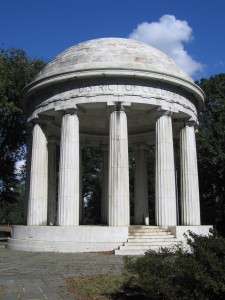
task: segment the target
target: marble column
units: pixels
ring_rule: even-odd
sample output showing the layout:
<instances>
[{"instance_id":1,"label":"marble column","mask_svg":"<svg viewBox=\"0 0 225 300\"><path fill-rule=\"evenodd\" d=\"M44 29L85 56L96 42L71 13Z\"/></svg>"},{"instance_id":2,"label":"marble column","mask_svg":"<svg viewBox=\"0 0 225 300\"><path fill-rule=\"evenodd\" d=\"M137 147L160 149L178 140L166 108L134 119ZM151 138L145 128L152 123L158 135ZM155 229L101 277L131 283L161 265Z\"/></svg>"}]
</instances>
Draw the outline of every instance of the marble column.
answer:
<instances>
[{"instance_id":1,"label":"marble column","mask_svg":"<svg viewBox=\"0 0 225 300\"><path fill-rule=\"evenodd\" d=\"M77 112L74 108L74 110L67 110L63 116L62 120L61 129L60 156L59 179L58 206L58 225L63 226L74 226L79 225L79 184L80 186L79 179L79 121L77 116Z\"/></svg>"},{"instance_id":2,"label":"marble column","mask_svg":"<svg viewBox=\"0 0 225 300\"><path fill-rule=\"evenodd\" d=\"M32 154L31 162L30 183L29 199L28 208L28 212L27 225L47 225L47 207L48 185L48 161L47 140L44 132L41 126L37 122L33 128Z\"/></svg>"},{"instance_id":3,"label":"marble column","mask_svg":"<svg viewBox=\"0 0 225 300\"><path fill-rule=\"evenodd\" d=\"M101 196L101 220L102 224L107 224L108 220L108 146L107 145L103 147L102 148L102 154L103 152L102 161L102 179Z\"/></svg>"},{"instance_id":4,"label":"marble column","mask_svg":"<svg viewBox=\"0 0 225 300\"><path fill-rule=\"evenodd\" d=\"M48 184L48 224L51 225L55 225L56 223L56 183L57 179L56 168L56 138L54 137L49 137L48 140L48 163L49 167Z\"/></svg>"},{"instance_id":5,"label":"marble column","mask_svg":"<svg viewBox=\"0 0 225 300\"><path fill-rule=\"evenodd\" d=\"M198 176L197 159L196 146L195 135L195 131L194 126L185 125L185 127L181 130L180 139L180 146L181 154L180 152L181 162L181 225L201 225L200 218L199 190Z\"/></svg>"},{"instance_id":6,"label":"marble column","mask_svg":"<svg viewBox=\"0 0 225 300\"><path fill-rule=\"evenodd\" d=\"M114 111L110 114L110 122L109 145L109 208L108 213L109 211L108 222L109 226L129 226L130 222L129 194L129 174L128 151L128 142L127 121L127 117L125 112L120 107L120 110Z\"/></svg>"},{"instance_id":7,"label":"marble column","mask_svg":"<svg viewBox=\"0 0 225 300\"><path fill-rule=\"evenodd\" d=\"M79 200L79 224L82 225L83 223L83 186L82 175L83 171L82 164L82 152L83 148L81 144L80 146L79 153L79 187L80 191Z\"/></svg>"},{"instance_id":8,"label":"marble column","mask_svg":"<svg viewBox=\"0 0 225 300\"><path fill-rule=\"evenodd\" d=\"M175 175L174 157L173 142L172 123L171 116L167 115L161 115L156 122L156 143L155 147L156 155L156 163L155 186L155 196L156 202L155 206L156 214L156 225L160 226L177 225L176 202Z\"/></svg>"},{"instance_id":9,"label":"marble column","mask_svg":"<svg viewBox=\"0 0 225 300\"><path fill-rule=\"evenodd\" d=\"M28 210L29 197L30 189L30 178L31 166L32 148L32 125L30 124L29 123L27 127L28 135L27 153L26 158L26 176L25 189L25 193L24 210L24 214L23 216L24 224L27 224Z\"/></svg>"},{"instance_id":10,"label":"marble column","mask_svg":"<svg viewBox=\"0 0 225 300\"><path fill-rule=\"evenodd\" d=\"M147 163L146 150L145 146L141 145L135 148L135 174L134 195L134 223L136 224L145 225L149 225L149 218L148 197L148 186L147 167Z\"/></svg>"}]
</instances>

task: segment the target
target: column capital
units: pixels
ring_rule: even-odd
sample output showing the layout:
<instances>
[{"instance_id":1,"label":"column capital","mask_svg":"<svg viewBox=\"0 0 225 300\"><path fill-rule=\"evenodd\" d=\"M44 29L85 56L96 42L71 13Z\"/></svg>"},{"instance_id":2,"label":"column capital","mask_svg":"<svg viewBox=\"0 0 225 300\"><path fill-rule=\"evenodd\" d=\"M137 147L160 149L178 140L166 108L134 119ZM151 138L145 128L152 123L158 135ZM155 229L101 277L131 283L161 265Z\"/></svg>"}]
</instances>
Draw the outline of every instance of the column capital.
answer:
<instances>
[{"instance_id":1,"label":"column capital","mask_svg":"<svg viewBox=\"0 0 225 300\"><path fill-rule=\"evenodd\" d=\"M77 106L76 105L73 107L68 107L65 105L66 106L61 106L55 109L55 111L59 112L61 116L62 117L67 114L68 114L72 115L77 114L78 110Z\"/></svg>"},{"instance_id":2,"label":"column capital","mask_svg":"<svg viewBox=\"0 0 225 300\"><path fill-rule=\"evenodd\" d=\"M30 121L29 124L30 127L34 127L36 124L41 125L45 124L43 123L45 122L41 119L40 119L38 115Z\"/></svg>"},{"instance_id":3,"label":"column capital","mask_svg":"<svg viewBox=\"0 0 225 300\"><path fill-rule=\"evenodd\" d=\"M188 118L176 119L175 118L174 122L179 125L179 130L181 130L186 126L190 127L194 127L196 131L198 128L199 124L198 120L193 119L193 117L189 118L191 117L186 117Z\"/></svg>"},{"instance_id":4,"label":"column capital","mask_svg":"<svg viewBox=\"0 0 225 300\"><path fill-rule=\"evenodd\" d=\"M42 123L40 122L44 123L48 121L50 121L48 122L54 121L55 118L53 116L43 115L39 113L40 114L35 114L34 118L31 118L33 119L28 122L31 123Z\"/></svg>"},{"instance_id":5,"label":"column capital","mask_svg":"<svg viewBox=\"0 0 225 300\"><path fill-rule=\"evenodd\" d=\"M190 118L184 122L184 126L189 126L190 127L194 126L195 129L198 128L199 123L198 120L194 120L192 117Z\"/></svg>"},{"instance_id":6,"label":"column capital","mask_svg":"<svg viewBox=\"0 0 225 300\"><path fill-rule=\"evenodd\" d=\"M47 132L48 126L47 126L49 119L47 122L47 119L43 118L38 115L36 117L29 122L29 126L31 129L31 130L33 129L35 125L39 125L41 127L45 134L47 134Z\"/></svg>"},{"instance_id":7,"label":"column capital","mask_svg":"<svg viewBox=\"0 0 225 300\"><path fill-rule=\"evenodd\" d=\"M117 111L124 111L126 113L129 109L131 105L131 103L123 102L119 102L113 101L115 102L108 102L107 105L107 110L111 113Z\"/></svg>"},{"instance_id":8,"label":"column capital","mask_svg":"<svg viewBox=\"0 0 225 300\"><path fill-rule=\"evenodd\" d=\"M80 106L75 104L71 105L67 104L62 104L64 105L60 105L60 106L55 108L55 111L60 113L61 115L62 116L66 114L75 115L73 114L78 114L78 112L85 113L86 113L86 110Z\"/></svg>"},{"instance_id":9,"label":"column capital","mask_svg":"<svg viewBox=\"0 0 225 300\"><path fill-rule=\"evenodd\" d=\"M156 116L156 120L163 116L167 116L172 117L179 112L178 110L172 107L167 107L161 106L159 107L155 110L154 111ZM151 112L152 111L148 112L151 113Z\"/></svg>"}]
</instances>

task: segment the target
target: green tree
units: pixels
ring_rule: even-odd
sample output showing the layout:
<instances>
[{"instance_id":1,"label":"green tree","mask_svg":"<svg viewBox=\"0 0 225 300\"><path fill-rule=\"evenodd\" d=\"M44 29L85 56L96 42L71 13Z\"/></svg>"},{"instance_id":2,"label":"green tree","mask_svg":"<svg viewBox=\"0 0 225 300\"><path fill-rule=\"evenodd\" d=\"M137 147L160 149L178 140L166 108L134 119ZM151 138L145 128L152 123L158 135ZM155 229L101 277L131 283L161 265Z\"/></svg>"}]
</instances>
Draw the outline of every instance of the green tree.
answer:
<instances>
[{"instance_id":1,"label":"green tree","mask_svg":"<svg viewBox=\"0 0 225 300\"><path fill-rule=\"evenodd\" d=\"M18 49L7 49L9 50L0 49L0 167L0 205L11 202L11 203L16 201L20 192L16 188L20 178L16 172L16 162L25 159L26 151L26 141L27 137L26 126L26 118L22 110L20 103L20 98L21 92L24 87L45 64L42 60L35 58L29 58L27 54L22 50Z\"/></svg>"},{"instance_id":2,"label":"green tree","mask_svg":"<svg viewBox=\"0 0 225 300\"><path fill-rule=\"evenodd\" d=\"M205 236L199 236L190 232L187 238L188 249L182 247L182 245L178 245L172 249L162 248L157 252L150 250L146 252L144 256L136 258L130 258L126 257L124 260L128 279L125 283L123 292L121 299L153 299L158 300L169 299L205 300L224 299L225 295L225 239L214 230L209 237ZM130 294L132 297L128 297Z\"/></svg>"},{"instance_id":3,"label":"green tree","mask_svg":"<svg viewBox=\"0 0 225 300\"><path fill-rule=\"evenodd\" d=\"M205 93L206 97L205 106L203 111L199 116L199 120L200 124L197 136L198 164L199 170L200 192L202 215L202 220L203 224L213 224L225 235L225 74L220 74L207 79L201 79L198 83Z\"/></svg>"}]
</instances>

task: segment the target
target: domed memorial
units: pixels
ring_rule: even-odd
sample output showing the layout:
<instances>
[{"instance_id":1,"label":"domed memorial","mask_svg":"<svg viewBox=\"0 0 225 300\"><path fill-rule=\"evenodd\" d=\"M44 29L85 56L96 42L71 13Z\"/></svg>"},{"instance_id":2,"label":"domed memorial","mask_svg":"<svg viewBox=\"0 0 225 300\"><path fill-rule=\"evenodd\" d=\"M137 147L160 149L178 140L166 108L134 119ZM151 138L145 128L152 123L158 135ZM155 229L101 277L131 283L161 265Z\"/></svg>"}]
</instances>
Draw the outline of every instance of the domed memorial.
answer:
<instances>
[{"instance_id":1,"label":"domed memorial","mask_svg":"<svg viewBox=\"0 0 225 300\"><path fill-rule=\"evenodd\" d=\"M27 226L14 226L12 236L8 241L7 247L18 250L76 252L114 250L119 254L132 254L139 253L132 243L123 250L124 245L135 230L142 230L143 236L148 231L166 230L174 235L173 241L179 240L187 228L199 233L207 233L210 226L200 226L200 215L195 132L198 112L202 109L204 102L204 93L177 64L162 52L146 44L129 39L113 38L102 38L81 43L64 51L47 64L31 83L26 86L23 92L22 104L26 113L31 135L28 151L27 194ZM85 147L98 147L102 152L102 179L101 219L104 226L82 226L82 213L83 199L81 195L82 151ZM151 146L155 147L155 224L149 225L149 215L148 192L147 160L146 151ZM128 160L128 147L133 148L135 152L135 168L134 225L130 225L129 165ZM180 195L179 200L176 189L173 139L180 139ZM150 242L143 247L143 252L152 246ZM56 145L59 145L59 156L56 155ZM178 208L180 206L180 216L178 221ZM59 163L59 171L55 169Z\"/></svg>"}]
</instances>

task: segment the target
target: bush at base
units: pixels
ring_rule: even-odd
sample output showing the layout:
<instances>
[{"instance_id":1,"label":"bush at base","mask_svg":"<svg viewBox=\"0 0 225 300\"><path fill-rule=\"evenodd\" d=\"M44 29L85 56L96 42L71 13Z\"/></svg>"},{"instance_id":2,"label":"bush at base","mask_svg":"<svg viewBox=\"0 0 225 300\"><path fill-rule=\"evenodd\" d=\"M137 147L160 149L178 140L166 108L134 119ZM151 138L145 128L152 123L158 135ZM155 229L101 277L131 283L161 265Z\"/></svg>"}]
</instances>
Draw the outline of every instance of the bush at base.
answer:
<instances>
[{"instance_id":1,"label":"bush at base","mask_svg":"<svg viewBox=\"0 0 225 300\"><path fill-rule=\"evenodd\" d=\"M200 300L225 299L225 239L216 232L214 230L209 237L199 236L190 232L187 238L187 242L189 246L189 251L185 250L180 244L175 249L171 250L163 248L159 252L149 251L142 257L136 258L125 258L125 269L129 278L124 287L125 294L134 294L143 299L174 299L190 300L193 299Z\"/></svg>"}]
</instances>

